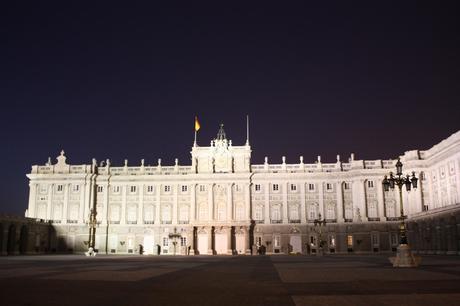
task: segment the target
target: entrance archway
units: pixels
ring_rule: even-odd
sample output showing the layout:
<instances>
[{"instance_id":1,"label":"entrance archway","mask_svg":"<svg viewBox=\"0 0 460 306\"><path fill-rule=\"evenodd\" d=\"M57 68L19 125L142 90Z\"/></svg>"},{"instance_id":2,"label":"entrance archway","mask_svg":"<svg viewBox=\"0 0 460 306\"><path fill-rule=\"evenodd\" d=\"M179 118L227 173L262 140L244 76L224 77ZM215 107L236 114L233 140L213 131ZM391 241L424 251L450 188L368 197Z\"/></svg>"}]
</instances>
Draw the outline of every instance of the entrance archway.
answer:
<instances>
[{"instance_id":1,"label":"entrance archway","mask_svg":"<svg viewBox=\"0 0 460 306\"><path fill-rule=\"evenodd\" d=\"M9 226L8 233L7 250L7 254L10 255L14 254L15 253L16 239L16 226L13 224Z\"/></svg>"},{"instance_id":2,"label":"entrance archway","mask_svg":"<svg viewBox=\"0 0 460 306\"><path fill-rule=\"evenodd\" d=\"M26 225L23 225L21 228L20 232L19 251L20 254L24 254L27 253L28 249L27 247L28 245L28 229Z\"/></svg>"}]
</instances>

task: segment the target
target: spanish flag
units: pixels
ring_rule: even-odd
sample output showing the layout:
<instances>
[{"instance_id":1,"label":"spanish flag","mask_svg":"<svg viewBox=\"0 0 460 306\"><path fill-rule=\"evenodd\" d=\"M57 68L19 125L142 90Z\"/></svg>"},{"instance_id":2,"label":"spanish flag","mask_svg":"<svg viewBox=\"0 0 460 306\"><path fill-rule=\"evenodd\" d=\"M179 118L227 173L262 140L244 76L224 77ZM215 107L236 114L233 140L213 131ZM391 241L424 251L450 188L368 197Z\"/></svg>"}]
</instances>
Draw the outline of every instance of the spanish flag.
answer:
<instances>
[{"instance_id":1,"label":"spanish flag","mask_svg":"<svg viewBox=\"0 0 460 306\"><path fill-rule=\"evenodd\" d=\"M198 120L197 116L195 116L195 132L197 132L200 128L200 124Z\"/></svg>"}]
</instances>

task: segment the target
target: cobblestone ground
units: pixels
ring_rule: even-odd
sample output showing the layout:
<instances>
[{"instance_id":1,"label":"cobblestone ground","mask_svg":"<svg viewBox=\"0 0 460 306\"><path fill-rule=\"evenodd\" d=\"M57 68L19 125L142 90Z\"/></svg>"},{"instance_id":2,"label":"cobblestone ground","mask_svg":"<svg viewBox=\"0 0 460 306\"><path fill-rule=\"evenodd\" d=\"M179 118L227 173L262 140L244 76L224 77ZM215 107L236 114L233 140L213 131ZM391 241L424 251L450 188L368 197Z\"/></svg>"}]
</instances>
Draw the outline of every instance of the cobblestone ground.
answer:
<instances>
[{"instance_id":1,"label":"cobblestone ground","mask_svg":"<svg viewBox=\"0 0 460 306\"><path fill-rule=\"evenodd\" d=\"M353 305L460 305L460 257L434 256L424 256L421 267L414 269L394 269L385 256L332 256L316 257L294 256L195 256L188 257L124 256L99 256L92 258L76 255L0 257L0 275L1 305L144 305L338 305L342 306Z\"/></svg>"}]
</instances>

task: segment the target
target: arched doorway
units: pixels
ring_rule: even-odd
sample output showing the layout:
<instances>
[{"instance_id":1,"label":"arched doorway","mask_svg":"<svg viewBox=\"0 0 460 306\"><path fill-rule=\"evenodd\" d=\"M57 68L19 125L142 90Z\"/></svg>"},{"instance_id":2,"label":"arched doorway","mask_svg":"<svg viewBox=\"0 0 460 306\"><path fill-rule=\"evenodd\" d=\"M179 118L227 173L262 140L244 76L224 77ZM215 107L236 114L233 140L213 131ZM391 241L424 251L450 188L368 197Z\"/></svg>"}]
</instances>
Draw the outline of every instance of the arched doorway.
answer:
<instances>
[{"instance_id":1,"label":"arched doorway","mask_svg":"<svg viewBox=\"0 0 460 306\"><path fill-rule=\"evenodd\" d=\"M7 250L7 254L10 255L14 254L15 253L16 239L16 226L13 224L9 226L8 233Z\"/></svg>"},{"instance_id":2,"label":"arched doorway","mask_svg":"<svg viewBox=\"0 0 460 306\"><path fill-rule=\"evenodd\" d=\"M28 229L26 225L23 225L21 228L20 232L19 251L20 254L24 254L27 252L28 238Z\"/></svg>"}]
</instances>

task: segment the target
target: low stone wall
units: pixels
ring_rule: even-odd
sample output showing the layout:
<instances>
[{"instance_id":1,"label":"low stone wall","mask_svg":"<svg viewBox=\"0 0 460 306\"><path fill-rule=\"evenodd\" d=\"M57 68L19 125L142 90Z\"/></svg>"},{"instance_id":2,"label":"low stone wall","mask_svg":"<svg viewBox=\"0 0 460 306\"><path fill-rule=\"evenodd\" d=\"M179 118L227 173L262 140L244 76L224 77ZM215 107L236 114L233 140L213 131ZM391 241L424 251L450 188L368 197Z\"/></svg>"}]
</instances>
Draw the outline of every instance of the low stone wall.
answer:
<instances>
[{"instance_id":1,"label":"low stone wall","mask_svg":"<svg viewBox=\"0 0 460 306\"><path fill-rule=\"evenodd\" d=\"M408 236L410 245L413 250L420 254L437 254L460 255L460 205L453 205L418 214L412 217L408 222Z\"/></svg>"}]
</instances>

